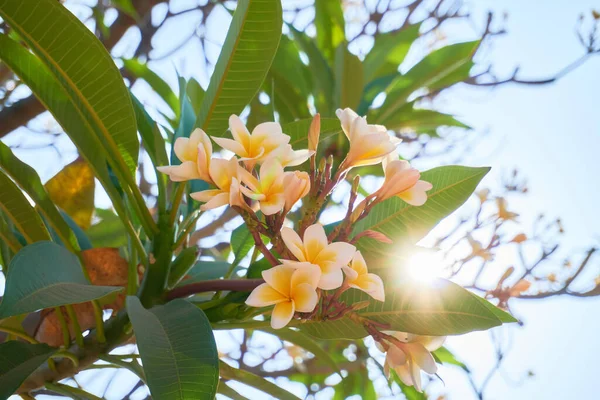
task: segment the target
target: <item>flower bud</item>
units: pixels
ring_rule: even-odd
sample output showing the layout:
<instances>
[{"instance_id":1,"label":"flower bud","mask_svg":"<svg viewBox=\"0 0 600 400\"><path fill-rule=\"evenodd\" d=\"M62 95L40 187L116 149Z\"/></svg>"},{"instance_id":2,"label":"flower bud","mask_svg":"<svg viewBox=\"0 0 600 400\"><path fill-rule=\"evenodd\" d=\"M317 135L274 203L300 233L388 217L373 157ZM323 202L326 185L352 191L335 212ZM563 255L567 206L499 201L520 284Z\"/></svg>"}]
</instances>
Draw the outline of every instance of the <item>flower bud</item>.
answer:
<instances>
[{"instance_id":1,"label":"flower bud","mask_svg":"<svg viewBox=\"0 0 600 400\"><path fill-rule=\"evenodd\" d=\"M295 203L308 194L310 190L310 177L306 172L295 171L291 172L287 172L284 177L283 182L285 200L284 213L289 212Z\"/></svg>"},{"instance_id":2,"label":"flower bud","mask_svg":"<svg viewBox=\"0 0 600 400\"><path fill-rule=\"evenodd\" d=\"M320 114L317 113L313 118L309 129L308 138L308 149L311 151L316 152L317 150L320 137L320 130L321 126L320 119Z\"/></svg>"}]
</instances>

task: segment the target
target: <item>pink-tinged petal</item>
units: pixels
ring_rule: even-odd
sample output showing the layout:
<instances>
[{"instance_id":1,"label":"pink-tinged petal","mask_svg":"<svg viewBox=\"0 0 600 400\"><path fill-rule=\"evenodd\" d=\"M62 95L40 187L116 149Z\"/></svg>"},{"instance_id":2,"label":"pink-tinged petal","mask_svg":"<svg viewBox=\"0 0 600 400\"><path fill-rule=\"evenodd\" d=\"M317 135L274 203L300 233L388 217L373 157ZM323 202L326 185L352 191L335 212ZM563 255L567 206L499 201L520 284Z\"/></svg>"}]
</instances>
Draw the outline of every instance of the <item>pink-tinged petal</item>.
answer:
<instances>
[{"instance_id":1,"label":"pink-tinged petal","mask_svg":"<svg viewBox=\"0 0 600 400\"><path fill-rule=\"evenodd\" d=\"M245 149L243 145L236 141L226 138L212 137L217 144L224 149L228 150L241 157L247 157L248 155L247 149Z\"/></svg>"},{"instance_id":2,"label":"pink-tinged petal","mask_svg":"<svg viewBox=\"0 0 600 400\"><path fill-rule=\"evenodd\" d=\"M214 189L212 189L208 190L191 193L190 196L191 197L195 200L196 200L200 202L207 202L209 201L216 196L224 192L220 191L222 190Z\"/></svg>"},{"instance_id":3,"label":"pink-tinged petal","mask_svg":"<svg viewBox=\"0 0 600 400\"><path fill-rule=\"evenodd\" d=\"M301 150L293 151L285 161L284 166L287 167L292 167L300 165L307 161L314 153L314 151L310 151L307 149L303 149Z\"/></svg>"},{"instance_id":4,"label":"pink-tinged petal","mask_svg":"<svg viewBox=\"0 0 600 400\"><path fill-rule=\"evenodd\" d=\"M293 291L292 296L297 311L302 312L312 312L315 308L319 300L319 297L315 289L312 285L305 283L293 287Z\"/></svg>"},{"instance_id":5,"label":"pink-tinged petal","mask_svg":"<svg viewBox=\"0 0 600 400\"><path fill-rule=\"evenodd\" d=\"M394 370L398 376L399 378L405 385L409 386L413 386L413 380L410 372L409 365L410 364L406 363L401 365L394 368Z\"/></svg>"},{"instance_id":6,"label":"pink-tinged petal","mask_svg":"<svg viewBox=\"0 0 600 400\"><path fill-rule=\"evenodd\" d=\"M247 188L242 186L241 188L240 186L240 191L247 197L250 199L257 201L261 201L265 199L267 197L263 194L261 194L253 191Z\"/></svg>"},{"instance_id":7,"label":"pink-tinged petal","mask_svg":"<svg viewBox=\"0 0 600 400\"><path fill-rule=\"evenodd\" d=\"M285 198L282 192L281 194L271 195L260 201L260 209L264 215L272 215L277 213L284 209L285 202Z\"/></svg>"},{"instance_id":8,"label":"pink-tinged petal","mask_svg":"<svg viewBox=\"0 0 600 400\"><path fill-rule=\"evenodd\" d=\"M349 264L355 253L356 249L353 245L343 242L336 242L328 245L319 253L317 258L312 261L315 264L319 265L324 273L332 269L338 269Z\"/></svg>"},{"instance_id":9,"label":"pink-tinged petal","mask_svg":"<svg viewBox=\"0 0 600 400\"><path fill-rule=\"evenodd\" d=\"M242 195L241 187L237 179L233 178L230 188L229 195L229 202L230 206L240 207L240 208L244 209L249 212L252 212L252 210L246 202Z\"/></svg>"},{"instance_id":10,"label":"pink-tinged petal","mask_svg":"<svg viewBox=\"0 0 600 400\"><path fill-rule=\"evenodd\" d=\"M253 307L264 307L280 303L286 301L290 301L266 283L263 283L254 289L246 300L246 304Z\"/></svg>"},{"instance_id":11,"label":"pink-tinged petal","mask_svg":"<svg viewBox=\"0 0 600 400\"><path fill-rule=\"evenodd\" d=\"M437 366L434 358L430 352L422 344L417 342L407 343L406 346L411 358L421 369L430 374L435 374L437 371Z\"/></svg>"},{"instance_id":12,"label":"pink-tinged petal","mask_svg":"<svg viewBox=\"0 0 600 400\"><path fill-rule=\"evenodd\" d=\"M295 306L293 301L286 301L278 304L274 307L271 318L271 327L274 329L280 329L286 326L291 320L294 314L295 310Z\"/></svg>"},{"instance_id":13,"label":"pink-tinged petal","mask_svg":"<svg viewBox=\"0 0 600 400\"><path fill-rule=\"evenodd\" d=\"M307 261L304 254L304 248L302 240L298 234L292 229L287 227L281 228L281 235L284 242L289 251L300 261Z\"/></svg>"},{"instance_id":14,"label":"pink-tinged petal","mask_svg":"<svg viewBox=\"0 0 600 400\"><path fill-rule=\"evenodd\" d=\"M259 189L259 181L249 172L243 168L239 168L238 175L240 179L240 181L247 185L251 190L253 192L257 192Z\"/></svg>"},{"instance_id":15,"label":"pink-tinged petal","mask_svg":"<svg viewBox=\"0 0 600 400\"><path fill-rule=\"evenodd\" d=\"M250 148L250 134L245 125L240 118L236 115L231 115L229 119L229 125L232 136L236 142L240 143L241 146L247 150L251 149Z\"/></svg>"},{"instance_id":16,"label":"pink-tinged petal","mask_svg":"<svg viewBox=\"0 0 600 400\"><path fill-rule=\"evenodd\" d=\"M419 367L415 362L411 360L408 364L409 372L410 372L410 376L412 380L414 388L419 392L422 392L421 373L421 371Z\"/></svg>"},{"instance_id":17,"label":"pink-tinged petal","mask_svg":"<svg viewBox=\"0 0 600 400\"><path fill-rule=\"evenodd\" d=\"M260 168L260 184L263 189L267 189L271 187L279 177L280 179L283 175L283 168L279 162L275 159L269 159L262 164Z\"/></svg>"},{"instance_id":18,"label":"pink-tinged petal","mask_svg":"<svg viewBox=\"0 0 600 400\"><path fill-rule=\"evenodd\" d=\"M290 294L291 280L293 274L296 268L288 265L279 265L262 272L262 276L266 283L267 283L273 288L281 294L287 298L290 298Z\"/></svg>"},{"instance_id":19,"label":"pink-tinged petal","mask_svg":"<svg viewBox=\"0 0 600 400\"><path fill-rule=\"evenodd\" d=\"M211 199L199 208L203 211L208 210L220 207L229 204L229 192L220 192L220 193L211 198Z\"/></svg>"},{"instance_id":20,"label":"pink-tinged petal","mask_svg":"<svg viewBox=\"0 0 600 400\"><path fill-rule=\"evenodd\" d=\"M413 187L396 195L407 203L413 206L422 206L427 200L427 195L426 191L431 190L433 186L428 182L422 181L418 181Z\"/></svg>"},{"instance_id":21,"label":"pink-tinged petal","mask_svg":"<svg viewBox=\"0 0 600 400\"><path fill-rule=\"evenodd\" d=\"M197 166L198 173L201 179L209 183L214 184L210 175L210 169L211 153L207 153L205 148L201 147L198 147Z\"/></svg>"},{"instance_id":22,"label":"pink-tinged petal","mask_svg":"<svg viewBox=\"0 0 600 400\"><path fill-rule=\"evenodd\" d=\"M342 284L344 278L341 267L336 269L333 269L327 272L323 272L319 281L318 288L325 290L331 290L339 288Z\"/></svg>"},{"instance_id":23,"label":"pink-tinged petal","mask_svg":"<svg viewBox=\"0 0 600 400\"><path fill-rule=\"evenodd\" d=\"M351 285L354 283L359 276L359 274L349 266L343 266L342 269L346 277L346 282Z\"/></svg>"},{"instance_id":24,"label":"pink-tinged petal","mask_svg":"<svg viewBox=\"0 0 600 400\"><path fill-rule=\"evenodd\" d=\"M323 227L320 223L309 226L305 231L303 240L305 253L308 261L318 264L314 262L322 250L326 248L328 244L328 240Z\"/></svg>"},{"instance_id":25,"label":"pink-tinged petal","mask_svg":"<svg viewBox=\"0 0 600 400\"><path fill-rule=\"evenodd\" d=\"M404 364L408 361L405 353L401 349L391 343L387 353L387 357L386 359L390 364L394 368Z\"/></svg>"},{"instance_id":26,"label":"pink-tinged petal","mask_svg":"<svg viewBox=\"0 0 600 400\"><path fill-rule=\"evenodd\" d=\"M355 119L360 118L353 110L349 108L342 109L336 109L336 115L341 123L342 129L346 135L349 140L350 138L350 132L352 124Z\"/></svg>"},{"instance_id":27,"label":"pink-tinged petal","mask_svg":"<svg viewBox=\"0 0 600 400\"><path fill-rule=\"evenodd\" d=\"M306 262L299 262L294 264L297 270L293 274L291 280L291 285L292 289L297 286L303 284L308 284L315 288L317 287L321 274L321 269L317 266L313 264Z\"/></svg>"},{"instance_id":28,"label":"pink-tinged petal","mask_svg":"<svg viewBox=\"0 0 600 400\"><path fill-rule=\"evenodd\" d=\"M436 350L440 348L446 340L446 336L421 336L419 340L427 350L431 352Z\"/></svg>"},{"instance_id":29,"label":"pink-tinged petal","mask_svg":"<svg viewBox=\"0 0 600 400\"><path fill-rule=\"evenodd\" d=\"M283 135L282 129L280 124L276 122L265 122L259 124L253 129L252 134L253 138L260 139L264 139L270 137L274 137L278 136Z\"/></svg>"},{"instance_id":30,"label":"pink-tinged petal","mask_svg":"<svg viewBox=\"0 0 600 400\"><path fill-rule=\"evenodd\" d=\"M186 161L176 166L172 166L158 167L158 171L168 174L171 180L175 182L179 182L186 181L194 179L200 179L201 177L198 171L198 167L196 163L191 161Z\"/></svg>"},{"instance_id":31,"label":"pink-tinged petal","mask_svg":"<svg viewBox=\"0 0 600 400\"><path fill-rule=\"evenodd\" d=\"M384 374L387 379L389 379L390 375L390 366L386 358L386 361L384 363Z\"/></svg>"}]
</instances>

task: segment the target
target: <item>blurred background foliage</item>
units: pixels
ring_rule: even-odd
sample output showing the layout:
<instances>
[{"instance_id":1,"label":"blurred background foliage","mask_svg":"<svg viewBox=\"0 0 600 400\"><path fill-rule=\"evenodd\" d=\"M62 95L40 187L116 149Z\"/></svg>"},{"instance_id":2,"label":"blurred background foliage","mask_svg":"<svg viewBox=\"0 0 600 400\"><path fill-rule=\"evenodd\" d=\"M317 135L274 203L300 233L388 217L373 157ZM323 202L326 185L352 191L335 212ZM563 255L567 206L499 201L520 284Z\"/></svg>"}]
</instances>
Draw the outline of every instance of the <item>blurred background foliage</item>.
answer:
<instances>
[{"instance_id":1,"label":"blurred background foliage","mask_svg":"<svg viewBox=\"0 0 600 400\"><path fill-rule=\"evenodd\" d=\"M581 15L574 28L581 47L581 57L568 61L555 75L538 80L522 78L518 67L504 75L488 61L494 40L505 33L505 16L489 13L484 19L470 14L469 2L438 0L284 1L284 33L271 68L260 91L243 112L250 128L262 121L274 119L284 124L320 113L324 130L334 126L334 109L348 106L367 116L370 123L384 124L405 142L401 156L422 166L462 160L486 134L439 106L438 97L456 85L490 88L511 84L539 86L555 82L600 52L597 12ZM598 263L594 247L559 252L564 228L560 219L543 216L521 220L519 211L511 208L511 199L528 194L527 180L516 171L506 171L504 178L490 190L481 189L458 216L447 221L423 242L429 248L403 249L393 262L396 270L413 269L421 279L433 275L447 276L510 310L515 299L537 299L562 295L586 298L600 295L600 280L588 271ZM169 139L175 137L186 113L198 113L228 25L235 2L192 0L68 0L63 3L86 24L110 51L127 82ZM319 398L343 399L357 395L364 399L405 396L409 400L432 398L468 398L449 392L436 380L421 394L397 382L388 386L382 380L381 355L375 354L369 340L358 344L322 341L326 354L309 353L310 345L294 335L281 340L265 332L237 331L217 337L222 357L244 369L284 385L303 385L302 393ZM39 102L6 66L0 63L0 134L18 154L47 154L48 149L56 152L64 168L44 184L52 199L85 231L94 247L118 247L127 245L126 231L117 216L106 208L106 195L95 186L92 173ZM460 371L474 398L494 398L487 385L501 370L507 348L497 333L491 332L495 362L487 371L476 371L459 361L462 357L443 348L435 353L441 362ZM221 215L201 218L190 242L198 242L203 251L225 259L229 254L228 234L240 223L227 211ZM106 379L80 377L75 383L107 398L145 398L143 383L124 372ZM144 164L149 161L146 154L139 161L139 186L148 204L157 203L156 183ZM345 151L343 144L331 142L324 151L335 155ZM468 40L457 33L461 26L478 27ZM377 181L380 170L371 169L372 178L363 180L367 187ZM341 384L330 361L335 361L346 378ZM46 178L61 168L55 167L39 173ZM207 132L225 130L215 123ZM10 29L2 22L0 30L10 34ZM335 220L335 212L322 218ZM344 194L336 200L342 205Z\"/></svg>"}]
</instances>

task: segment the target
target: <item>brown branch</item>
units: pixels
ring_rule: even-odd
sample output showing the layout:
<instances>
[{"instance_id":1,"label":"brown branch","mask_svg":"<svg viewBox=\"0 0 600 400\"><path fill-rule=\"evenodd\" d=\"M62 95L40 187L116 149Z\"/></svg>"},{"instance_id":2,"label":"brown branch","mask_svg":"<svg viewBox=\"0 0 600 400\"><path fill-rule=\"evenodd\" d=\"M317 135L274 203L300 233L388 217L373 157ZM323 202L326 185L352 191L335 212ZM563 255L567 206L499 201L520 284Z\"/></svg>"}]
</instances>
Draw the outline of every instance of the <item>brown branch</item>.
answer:
<instances>
[{"instance_id":1,"label":"brown branch","mask_svg":"<svg viewBox=\"0 0 600 400\"><path fill-rule=\"evenodd\" d=\"M175 288L166 294L166 299L171 300L177 298L187 297L194 294L206 292L221 291L229 291L250 292L265 281L262 279L246 279L226 280L222 280L209 280L193 283Z\"/></svg>"}]
</instances>

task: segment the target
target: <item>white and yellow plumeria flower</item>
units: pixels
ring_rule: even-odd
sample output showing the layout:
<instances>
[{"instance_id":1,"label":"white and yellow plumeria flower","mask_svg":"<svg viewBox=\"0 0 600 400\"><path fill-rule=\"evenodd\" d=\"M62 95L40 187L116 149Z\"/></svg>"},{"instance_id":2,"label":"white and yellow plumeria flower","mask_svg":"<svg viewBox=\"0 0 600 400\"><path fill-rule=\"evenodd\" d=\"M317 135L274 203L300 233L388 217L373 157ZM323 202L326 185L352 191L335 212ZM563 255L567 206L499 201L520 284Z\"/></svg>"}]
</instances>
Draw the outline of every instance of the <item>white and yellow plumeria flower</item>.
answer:
<instances>
[{"instance_id":1,"label":"white and yellow plumeria flower","mask_svg":"<svg viewBox=\"0 0 600 400\"><path fill-rule=\"evenodd\" d=\"M343 270L346 276L345 280L345 284L349 286L363 291L368 294L376 300L383 302L385 299L384 285L382 280L378 275L368 272L366 263L360 251L356 251L350 265L342 267Z\"/></svg>"},{"instance_id":2,"label":"white and yellow plumeria flower","mask_svg":"<svg viewBox=\"0 0 600 400\"><path fill-rule=\"evenodd\" d=\"M169 175L170 179L177 182L195 179L201 179L212 184L212 180L209 173L209 169L212 153L212 145L208 136L202 129L197 128L191 134L189 138L181 137L177 139L174 144L174 150L175 154L182 163L179 165L161 166L156 168L161 172Z\"/></svg>"},{"instance_id":3,"label":"white and yellow plumeria flower","mask_svg":"<svg viewBox=\"0 0 600 400\"><path fill-rule=\"evenodd\" d=\"M367 124L366 118L358 116L353 110L347 108L345 109L337 109L336 114L341 122L342 128L350 143L349 151L344 163L344 166L348 168L360 166L379 164L389 153L394 151L400 140L389 135L386 128L381 125L371 125Z\"/></svg>"},{"instance_id":4,"label":"white and yellow plumeria flower","mask_svg":"<svg viewBox=\"0 0 600 400\"><path fill-rule=\"evenodd\" d=\"M275 159L271 159L261 164L259 179L255 177L245 169L241 168L239 172L242 181L247 187L240 187L241 191L249 198L258 201L262 212L266 215L272 215L282 210L285 204L284 173L283 168Z\"/></svg>"},{"instance_id":5,"label":"white and yellow plumeria flower","mask_svg":"<svg viewBox=\"0 0 600 400\"><path fill-rule=\"evenodd\" d=\"M431 190L433 186L428 182L420 180L420 172L416 169L411 167L408 161L403 160L399 160L396 153L392 152L389 156L384 159L383 163L385 178L383 185L374 195L380 201L396 196L400 198L410 205L417 206L423 205L427 199L427 191Z\"/></svg>"},{"instance_id":6,"label":"white and yellow plumeria flower","mask_svg":"<svg viewBox=\"0 0 600 400\"><path fill-rule=\"evenodd\" d=\"M309 174L305 172L295 171L286 172L283 181L283 185L285 189L284 195L285 199L284 213L289 212L296 203L305 196L307 195L311 187Z\"/></svg>"},{"instance_id":7,"label":"white and yellow plumeria flower","mask_svg":"<svg viewBox=\"0 0 600 400\"><path fill-rule=\"evenodd\" d=\"M307 149L297 150L293 150L292 146L288 144L285 144L273 151L273 153L268 157L277 159L280 164L284 167L291 167L300 165L306 161L307 161L314 152Z\"/></svg>"},{"instance_id":8,"label":"white and yellow plumeria flower","mask_svg":"<svg viewBox=\"0 0 600 400\"><path fill-rule=\"evenodd\" d=\"M426 336L417 335L401 332L392 332L391 334L404 344L400 346L391 342L386 355L384 370L385 374L389 377L390 369L393 369L404 384L408 386L413 386L420 392L422 391L421 378L421 370L434 375L437 371L437 366L431 352L436 350L442 346L446 337Z\"/></svg>"},{"instance_id":9,"label":"white and yellow plumeria flower","mask_svg":"<svg viewBox=\"0 0 600 400\"><path fill-rule=\"evenodd\" d=\"M303 241L300 237L294 230L286 227L282 228L281 233L282 238L289 251L297 258L299 262L307 262L319 266L321 270L321 274L318 287L325 290L330 290L339 288L342 284L344 279L342 271L342 267L348 264L352 258L356 249L353 245L343 242L338 242L329 244L323 226L317 223L308 227L305 231ZM296 263L292 261L287 261L290 263Z\"/></svg>"},{"instance_id":10,"label":"white and yellow plumeria flower","mask_svg":"<svg viewBox=\"0 0 600 400\"><path fill-rule=\"evenodd\" d=\"M233 152L240 157L240 161L245 161L247 166L251 168L258 162L262 162L272 154L279 147L288 143L291 138L287 135L283 134L280 124L273 122L267 122L257 125L250 134L248 130L239 117L235 115L230 115L229 124L233 139L213 137L213 140L223 148Z\"/></svg>"},{"instance_id":11,"label":"white and yellow plumeria flower","mask_svg":"<svg viewBox=\"0 0 600 400\"><path fill-rule=\"evenodd\" d=\"M253 290L246 301L247 305L254 307L263 307L275 305L271 317L271 325L273 329L279 329L285 327L293 317L295 312L312 312L318 303L319 297L316 290L320 275L320 270L318 266L307 263L296 263L292 265L285 263L262 272L265 282Z\"/></svg>"},{"instance_id":12,"label":"white and yellow plumeria flower","mask_svg":"<svg viewBox=\"0 0 600 400\"><path fill-rule=\"evenodd\" d=\"M210 177L217 189L211 189L189 194L193 199L206 203L201 206L201 210L213 209L230 203L230 191L233 178L239 181L238 174L240 168L238 158L234 157L230 160L218 159L212 159L210 166Z\"/></svg>"}]
</instances>

